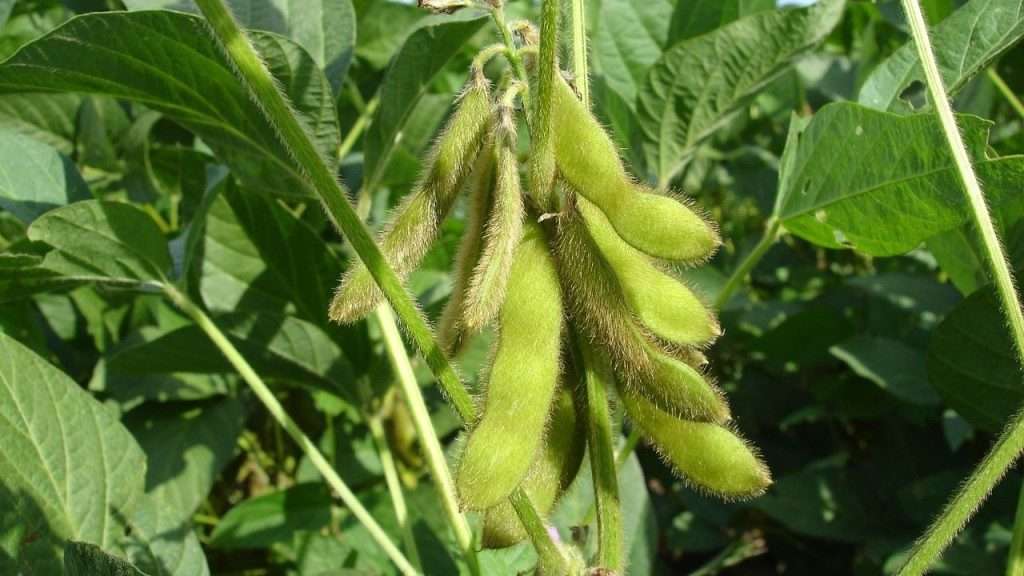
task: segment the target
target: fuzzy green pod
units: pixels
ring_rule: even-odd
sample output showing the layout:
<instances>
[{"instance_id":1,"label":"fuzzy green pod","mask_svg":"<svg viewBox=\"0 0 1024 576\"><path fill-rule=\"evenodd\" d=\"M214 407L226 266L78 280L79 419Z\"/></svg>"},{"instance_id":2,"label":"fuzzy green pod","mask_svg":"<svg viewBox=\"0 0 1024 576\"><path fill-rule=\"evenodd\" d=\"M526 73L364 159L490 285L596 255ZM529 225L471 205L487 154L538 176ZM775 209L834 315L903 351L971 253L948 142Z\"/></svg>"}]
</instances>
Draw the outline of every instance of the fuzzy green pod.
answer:
<instances>
[{"instance_id":1,"label":"fuzzy green pod","mask_svg":"<svg viewBox=\"0 0 1024 576\"><path fill-rule=\"evenodd\" d=\"M438 234L442 222L449 212L471 169L491 120L490 90L486 79L474 74L459 100L457 107L431 153L426 170L412 193L405 198L384 228L379 240L382 252L399 277L403 279L418 266ZM383 300L383 296L365 265L359 262L353 264L344 276L331 304L329 315L332 320L344 323L355 322L368 314Z\"/></svg>"},{"instance_id":2,"label":"fuzzy green pod","mask_svg":"<svg viewBox=\"0 0 1024 576\"><path fill-rule=\"evenodd\" d=\"M505 295L516 247L521 237L525 212L516 151L517 135L512 110L506 108L501 112L499 121L495 129L495 174L494 189L482 249L465 297L463 321L467 331L474 332L481 330L497 316Z\"/></svg>"},{"instance_id":3,"label":"fuzzy green pod","mask_svg":"<svg viewBox=\"0 0 1024 576\"><path fill-rule=\"evenodd\" d=\"M621 394L622 400L633 423L640 428L650 442L679 475L697 487L727 499L751 498L762 494L771 483L770 473L753 449L742 439L728 428L712 423L682 420L664 412L645 400L629 394Z\"/></svg>"},{"instance_id":4,"label":"fuzzy green pod","mask_svg":"<svg viewBox=\"0 0 1024 576\"><path fill-rule=\"evenodd\" d=\"M714 316L697 296L677 279L657 268L649 258L621 239L604 214L585 198L577 198L577 206L585 221L590 235L617 278L626 302L642 324L655 335L673 344L680 345L703 345L709 343L720 335L721 331Z\"/></svg>"},{"instance_id":5,"label":"fuzzy green pod","mask_svg":"<svg viewBox=\"0 0 1024 576\"><path fill-rule=\"evenodd\" d=\"M448 302L441 315L437 333L439 342L447 355L453 355L459 351L470 334L463 320L465 314L467 292L471 284L474 270L478 264L484 244L485 229L492 204L492 193L495 182L495 152L493 139L489 138L483 146L475 164L469 184L469 199L465 228L456 257L452 291Z\"/></svg>"},{"instance_id":6,"label":"fuzzy green pod","mask_svg":"<svg viewBox=\"0 0 1024 576\"><path fill-rule=\"evenodd\" d=\"M704 260L716 250L721 241L714 227L677 199L647 191L628 175L613 142L591 113L586 109L566 82L559 77L554 86L553 136L556 161L563 177L607 216L612 226L627 243L651 256L672 261L695 262Z\"/></svg>"},{"instance_id":7,"label":"fuzzy green pod","mask_svg":"<svg viewBox=\"0 0 1024 576\"><path fill-rule=\"evenodd\" d=\"M660 349L644 333L626 302L616 275L596 244L579 213L569 208L559 221L556 251L559 263L559 271L568 289L569 306L573 316L591 342L610 357L615 373L631 394L642 396L667 412L701 421L724 422L730 418L728 406L721 392L686 360L700 361L691 350L680 349L681 360Z\"/></svg>"},{"instance_id":8,"label":"fuzzy green pod","mask_svg":"<svg viewBox=\"0 0 1024 576\"><path fill-rule=\"evenodd\" d=\"M583 418L578 416L571 390L562 386L556 395L543 445L521 485L540 514L545 517L553 508L556 502L577 476L586 447L586 432ZM487 510L484 517L482 543L484 548L502 548L514 545L526 537L525 531L512 505L506 501Z\"/></svg>"},{"instance_id":9,"label":"fuzzy green pod","mask_svg":"<svg viewBox=\"0 0 1024 576\"><path fill-rule=\"evenodd\" d=\"M531 222L517 248L505 300L500 313L500 329L486 387L482 415L470 433L460 461L456 479L457 488L464 508L476 510L487 509L506 499L525 477L541 443L560 371L560 354L563 310L557 273L542 230Z\"/></svg>"}]
</instances>

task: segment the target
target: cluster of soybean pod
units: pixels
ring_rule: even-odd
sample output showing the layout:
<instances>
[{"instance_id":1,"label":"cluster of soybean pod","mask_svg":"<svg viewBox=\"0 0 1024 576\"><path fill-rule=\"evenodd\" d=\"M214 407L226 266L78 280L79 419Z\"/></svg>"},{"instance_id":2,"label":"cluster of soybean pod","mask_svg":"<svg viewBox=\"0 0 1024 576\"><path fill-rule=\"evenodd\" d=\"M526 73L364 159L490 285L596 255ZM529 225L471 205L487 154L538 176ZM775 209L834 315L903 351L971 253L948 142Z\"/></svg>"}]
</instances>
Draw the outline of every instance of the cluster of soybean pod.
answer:
<instances>
[{"instance_id":1,"label":"cluster of soybean pod","mask_svg":"<svg viewBox=\"0 0 1024 576\"><path fill-rule=\"evenodd\" d=\"M702 351L722 333L711 309L670 270L668 264L697 265L706 261L721 244L716 228L681 198L655 191L631 177L610 137L556 67L550 91L550 147L522 149L519 128L540 120L526 117L519 105L534 88L538 74L531 26L518 26L531 74L529 86L505 73L496 92L482 70L489 55L480 54L414 189L391 214L378 239L383 252L402 279L420 264L461 194L467 193L467 224L455 263L453 291L439 323L438 338L448 354L457 355L472 336L491 327L497 332L478 402L478 420L469 423L461 443L455 482L462 507L483 514L483 546L491 548L509 547L527 536L508 498L521 487L541 514L547 515L578 474L588 439L583 378L587 367L608 373L609 396L670 467L693 487L730 500L760 495L772 480L755 450L730 427L731 414L724 395L705 373L707 361ZM366 267L356 263L343 277L330 311L334 321L356 322L385 300Z\"/></svg>"}]
</instances>

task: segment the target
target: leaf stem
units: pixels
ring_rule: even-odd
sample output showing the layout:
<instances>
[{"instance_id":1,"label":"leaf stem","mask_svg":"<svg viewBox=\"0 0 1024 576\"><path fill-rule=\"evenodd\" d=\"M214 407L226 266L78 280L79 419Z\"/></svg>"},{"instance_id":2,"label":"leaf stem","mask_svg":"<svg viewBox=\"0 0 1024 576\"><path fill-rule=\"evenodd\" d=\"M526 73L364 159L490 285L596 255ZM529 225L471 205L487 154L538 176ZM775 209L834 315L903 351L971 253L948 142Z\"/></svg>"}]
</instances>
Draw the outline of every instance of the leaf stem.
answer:
<instances>
[{"instance_id":1,"label":"leaf stem","mask_svg":"<svg viewBox=\"0 0 1024 576\"><path fill-rule=\"evenodd\" d=\"M760 240L729 277L725 285L719 293L715 301L715 308L721 310L729 301L736 291L779 237L781 226L781 221L773 216L765 223L765 230Z\"/></svg>"},{"instance_id":2,"label":"leaf stem","mask_svg":"<svg viewBox=\"0 0 1024 576\"><path fill-rule=\"evenodd\" d=\"M588 64L588 43L586 25L586 16L584 0L572 0L572 15L573 55L573 73L576 86L583 104L588 110L590 107L589 75Z\"/></svg>"},{"instance_id":3,"label":"leaf stem","mask_svg":"<svg viewBox=\"0 0 1024 576\"><path fill-rule=\"evenodd\" d=\"M597 356L585 343L580 347L585 375L588 446L595 496L598 530L598 562L600 567L621 574L623 567L623 539L620 500L618 486L618 475L613 446L613 434L608 402L607 389L613 383L609 368L605 361Z\"/></svg>"},{"instance_id":4,"label":"leaf stem","mask_svg":"<svg viewBox=\"0 0 1024 576\"><path fill-rule=\"evenodd\" d=\"M396 464L379 415L370 413L367 418L367 424L377 449L397 522L402 532L406 551L412 564L422 571L422 565L414 535L409 520L408 511Z\"/></svg>"},{"instance_id":5,"label":"leaf stem","mask_svg":"<svg viewBox=\"0 0 1024 576\"><path fill-rule=\"evenodd\" d=\"M379 95L376 95L368 102L340 145L337 154L339 160L343 159L349 154L360 137L368 126L379 104Z\"/></svg>"},{"instance_id":6,"label":"leaf stem","mask_svg":"<svg viewBox=\"0 0 1024 576\"><path fill-rule=\"evenodd\" d=\"M1024 576L1024 484L1022 484L1021 490L1019 495L1011 542L1009 547L1006 574L1006 576Z\"/></svg>"},{"instance_id":7,"label":"leaf stem","mask_svg":"<svg viewBox=\"0 0 1024 576\"><path fill-rule=\"evenodd\" d=\"M248 385L270 414L299 446L332 489L336 492L344 504L363 525L373 539L396 565L403 574L411 576L418 573L401 551L392 543L386 533L362 505L351 490L334 470L312 440L305 434L288 414L269 388L226 336L207 315L186 296L168 283L163 288L164 293L173 303L195 322L221 352Z\"/></svg>"},{"instance_id":8,"label":"leaf stem","mask_svg":"<svg viewBox=\"0 0 1024 576\"><path fill-rule=\"evenodd\" d=\"M451 402L464 418L473 413L472 400L434 337L427 323L346 197L346 192L313 143L307 130L299 121L286 97L282 94L266 66L227 8L222 0L197 0L197 4L206 18L215 39L221 44L229 61L298 167L304 174L324 205L328 215L352 246L403 323Z\"/></svg>"},{"instance_id":9,"label":"leaf stem","mask_svg":"<svg viewBox=\"0 0 1024 576\"><path fill-rule=\"evenodd\" d=\"M562 575L569 574L569 564L564 555L549 533L547 527L526 493L522 490L515 490L509 500L516 512L524 529L533 543L538 555L538 563L541 574Z\"/></svg>"},{"instance_id":10,"label":"leaf stem","mask_svg":"<svg viewBox=\"0 0 1024 576\"><path fill-rule=\"evenodd\" d=\"M433 426L428 410L390 307L381 304L375 312L382 333L389 358L403 396L409 406L415 429L420 440L436 487L441 496L442 504L456 538L469 566L471 574L480 575L480 569L474 546L472 532L466 519L460 512L454 484L448 468L444 453Z\"/></svg>"},{"instance_id":11,"label":"leaf stem","mask_svg":"<svg viewBox=\"0 0 1024 576\"><path fill-rule=\"evenodd\" d=\"M561 0L544 0L542 7L539 50L537 72L537 88L532 100L533 111L531 128L530 180L532 193L543 212L557 212L557 203L554 193L554 181L556 169L554 154L553 129L553 99L556 76L559 72L557 62L559 19Z\"/></svg>"},{"instance_id":12,"label":"leaf stem","mask_svg":"<svg viewBox=\"0 0 1024 576\"><path fill-rule=\"evenodd\" d=\"M978 229L1018 354L1018 363L1024 358L1024 320L1011 272L987 207L978 178L975 174L960 134L932 51L926 23L917 0L902 0L908 19L931 97L953 156L971 208L971 215ZM1024 449L1024 412L1018 412L1011 420L993 448L963 485L960 491L941 513L918 542L900 573L907 575L921 574L929 568L973 514Z\"/></svg>"},{"instance_id":13,"label":"leaf stem","mask_svg":"<svg viewBox=\"0 0 1024 576\"><path fill-rule=\"evenodd\" d=\"M1024 105L993 66L987 69L987 74L990 80L996 87L1003 96L1010 104L1019 116L1024 120Z\"/></svg>"},{"instance_id":14,"label":"leaf stem","mask_svg":"<svg viewBox=\"0 0 1024 576\"><path fill-rule=\"evenodd\" d=\"M502 41L506 47L505 54L514 72L521 82L528 82L528 75L521 55L517 49L506 20L503 3L493 6L491 11L491 15Z\"/></svg>"}]
</instances>

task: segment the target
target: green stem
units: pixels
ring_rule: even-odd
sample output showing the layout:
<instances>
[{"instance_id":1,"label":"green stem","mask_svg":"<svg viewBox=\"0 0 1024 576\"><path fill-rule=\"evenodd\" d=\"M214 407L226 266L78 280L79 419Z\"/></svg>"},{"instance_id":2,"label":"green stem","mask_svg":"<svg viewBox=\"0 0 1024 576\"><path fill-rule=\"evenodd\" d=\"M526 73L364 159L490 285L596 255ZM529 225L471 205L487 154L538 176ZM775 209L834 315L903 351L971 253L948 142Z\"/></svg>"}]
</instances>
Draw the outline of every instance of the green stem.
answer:
<instances>
[{"instance_id":1,"label":"green stem","mask_svg":"<svg viewBox=\"0 0 1024 576\"><path fill-rule=\"evenodd\" d=\"M902 0L906 12L931 97L956 164L960 178L969 202L972 217L980 235L994 280L1017 350L1019 363L1024 357L1024 318L1014 285L1013 278L979 183L960 135L932 50L925 21L918 0ZM1019 412L1012 419L991 451L970 476L954 499L950 502L916 545L911 555L902 569L901 574L921 574L927 570L966 523L1024 449L1024 412Z\"/></svg>"},{"instance_id":2,"label":"green stem","mask_svg":"<svg viewBox=\"0 0 1024 576\"><path fill-rule=\"evenodd\" d=\"M1024 105L993 66L987 69L987 74L990 80L996 87L1004 97L1008 101L1019 116L1024 120Z\"/></svg>"},{"instance_id":3,"label":"green stem","mask_svg":"<svg viewBox=\"0 0 1024 576\"><path fill-rule=\"evenodd\" d=\"M622 524L617 469L613 447L613 435L607 395L608 387L614 385L606 361L594 354L587 345L580 346L585 375L588 446L595 496L598 530L598 562L600 567L620 574L624 565Z\"/></svg>"},{"instance_id":4,"label":"green stem","mask_svg":"<svg viewBox=\"0 0 1024 576\"><path fill-rule=\"evenodd\" d=\"M559 16L561 0L544 0L542 10L537 75L537 88L532 100L533 110L531 128L530 180L532 192L542 211L551 213L557 211L557 203L554 192L554 181L556 169L554 154L553 129L553 104L554 84L557 79L558 70L557 63Z\"/></svg>"},{"instance_id":5,"label":"green stem","mask_svg":"<svg viewBox=\"0 0 1024 576\"><path fill-rule=\"evenodd\" d=\"M569 563L560 549L548 532L547 527L526 493L522 490L517 490L510 496L509 500L516 512L526 532L533 543L538 555L539 573L547 575L564 575L569 574Z\"/></svg>"},{"instance_id":6,"label":"green stem","mask_svg":"<svg viewBox=\"0 0 1024 576\"><path fill-rule=\"evenodd\" d=\"M588 43L586 27L586 17L584 0L572 0L573 65L573 71L576 87L579 92L581 100L586 108L590 109L589 75L588 64Z\"/></svg>"},{"instance_id":7,"label":"green stem","mask_svg":"<svg viewBox=\"0 0 1024 576\"><path fill-rule=\"evenodd\" d=\"M521 55L517 49L510 30L506 21L503 4L494 7L490 12L502 41L506 48L506 56L519 80L524 82L528 82L528 75Z\"/></svg>"},{"instance_id":8,"label":"green stem","mask_svg":"<svg viewBox=\"0 0 1024 576\"><path fill-rule=\"evenodd\" d=\"M1019 495L1012 537L1008 553L1006 576L1024 576L1024 484L1022 484L1021 490Z\"/></svg>"},{"instance_id":9,"label":"green stem","mask_svg":"<svg viewBox=\"0 0 1024 576\"><path fill-rule=\"evenodd\" d=\"M383 335L386 349L401 391L409 407L417 434L422 444L433 479L441 498L443 507L455 534L456 541L466 558L471 574L480 575L480 569L474 546L472 533L466 518L461 514L455 489L442 448L432 424L428 410L391 310L387 305L381 305L376 310L376 316Z\"/></svg>"},{"instance_id":10,"label":"green stem","mask_svg":"<svg viewBox=\"0 0 1024 576\"><path fill-rule=\"evenodd\" d=\"M626 440L616 455L616 464L619 469L624 466L629 457L633 453L641 438L639 428L634 427L630 432Z\"/></svg>"},{"instance_id":11,"label":"green stem","mask_svg":"<svg viewBox=\"0 0 1024 576\"><path fill-rule=\"evenodd\" d=\"M387 486L397 522L402 532L406 550L412 564L422 572L422 565L412 528L409 522L408 511L396 464L382 424L379 416L374 414L367 417L367 423L378 452Z\"/></svg>"},{"instance_id":12,"label":"green stem","mask_svg":"<svg viewBox=\"0 0 1024 576\"><path fill-rule=\"evenodd\" d=\"M369 124L371 119L379 104L379 96L374 96L374 98L367 104L339 147L337 155L339 159L344 159L352 149Z\"/></svg>"},{"instance_id":13,"label":"green stem","mask_svg":"<svg viewBox=\"0 0 1024 576\"><path fill-rule=\"evenodd\" d=\"M270 414L297 444L356 518L367 530L373 539L405 575L419 574L398 548L392 543L387 535L331 466L310 438L304 434L297 424L287 413L268 387L226 336L206 314L180 291L168 284L163 287L164 292L173 303L195 322L221 352L248 385Z\"/></svg>"},{"instance_id":14,"label":"green stem","mask_svg":"<svg viewBox=\"0 0 1024 576\"><path fill-rule=\"evenodd\" d=\"M715 308L720 310L727 304L730 299L778 238L781 227L781 222L773 216L765 223L765 231L758 243L733 272L728 279L715 301Z\"/></svg>"},{"instance_id":15,"label":"green stem","mask_svg":"<svg viewBox=\"0 0 1024 576\"><path fill-rule=\"evenodd\" d=\"M350 243L403 323L453 405L464 417L473 413L472 400L434 337L427 323L348 200L344 189L315 146L307 131L300 122L250 41L241 30L222 0L197 0L197 4L208 22L214 37L222 46L230 62L299 168L303 171L313 189L324 205L328 215Z\"/></svg>"}]
</instances>

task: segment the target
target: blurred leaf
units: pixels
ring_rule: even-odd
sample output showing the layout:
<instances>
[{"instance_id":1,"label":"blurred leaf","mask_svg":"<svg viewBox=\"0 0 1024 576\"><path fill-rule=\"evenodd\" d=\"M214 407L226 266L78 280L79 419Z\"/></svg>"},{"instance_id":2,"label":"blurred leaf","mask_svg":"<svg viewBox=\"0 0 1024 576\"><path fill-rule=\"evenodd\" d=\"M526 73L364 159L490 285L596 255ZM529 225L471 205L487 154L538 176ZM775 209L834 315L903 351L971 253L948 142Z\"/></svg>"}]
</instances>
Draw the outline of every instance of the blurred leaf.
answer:
<instances>
[{"instance_id":1,"label":"blurred leaf","mask_svg":"<svg viewBox=\"0 0 1024 576\"><path fill-rule=\"evenodd\" d=\"M272 32L288 37L305 50L325 73L333 89L337 91L344 79L354 54L356 35L356 16L351 0L301 0L297 1L273 0L230 0L226 3L244 28ZM149 10L162 9L200 13L193 0L125 0L125 7L130 10Z\"/></svg>"},{"instance_id":2,"label":"blurred leaf","mask_svg":"<svg viewBox=\"0 0 1024 576\"><path fill-rule=\"evenodd\" d=\"M873 517L851 477L840 468L808 469L795 474L778 478L767 494L754 501L752 505L793 531L804 535L823 539L856 542L877 532L879 518Z\"/></svg>"},{"instance_id":3,"label":"blurred leaf","mask_svg":"<svg viewBox=\"0 0 1024 576\"><path fill-rule=\"evenodd\" d=\"M936 405L940 402L938 396L928 383L925 353L913 349L898 341L887 338L860 335L834 346L830 350L832 354L847 364L858 375L874 383L884 390L909 403L925 405Z\"/></svg>"},{"instance_id":4,"label":"blurred leaf","mask_svg":"<svg viewBox=\"0 0 1024 576\"><path fill-rule=\"evenodd\" d=\"M99 547L89 543L69 541L64 544L64 575L69 576L147 576L145 574L126 561L106 553Z\"/></svg>"},{"instance_id":5,"label":"blurred leaf","mask_svg":"<svg viewBox=\"0 0 1024 576\"><path fill-rule=\"evenodd\" d=\"M671 26L670 37L673 43L701 35L716 29L728 23L758 12L776 9L776 0L691 0L677 2L671 18Z\"/></svg>"},{"instance_id":6,"label":"blurred leaf","mask_svg":"<svg viewBox=\"0 0 1024 576\"><path fill-rule=\"evenodd\" d=\"M74 151L76 135L76 119L83 97L73 94L59 94L29 93L27 94L0 94L0 130L25 135L53 147L63 154L68 155Z\"/></svg>"},{"instance_id":7,"label":"blurred leaf","mask_svg":"<svg viewBox=\"0 0 1024 576\"><path fill-rule=\"evenodd\" d=\"M488 20L475 11L465 11L457 15L420 28L411 35L394 58L382 81L380 89L380 104L365 138L365 152L364 177L367 189L373 189L383 176L382 172L387 165L412 112L435 78L452 58L475 33L479 31Z\"/></svg>"},{"instance_id":8,"label":"blurred leaf","mask_svg":"<svg viewBox=\"0 0 1024 576\"><path fill-rule=\"evenodd\" d=\"M210 537L210 545L215 548L228 549L263 548L290 539L297 531L314 531L325 527L331 520L331 496L326 486L319 483L304 483L286 489L249 499L235 506L221 518Z\"/></svg>"},{"instance_id":9,"label":"blurred leaf","mask_svg":"<svg viewBox=\"0 0 1024 576\"><path fill-rule=\"evenodd\" d=\"M0 571L7 573L60 574L61 552L65 540L72 539L93 543L113 552L125 519L129 515L144 490L145 456L130 434L105 407L91 397L66 375L8 336L0 334L0 410L0 513Z\"/></svg>"},{"instance_id":10,"label":"blurred leaf","mask_svg":"<svg viewBox=\"0 0 1024 576\"><path fill-rule=\"evenodd\" d=\"M48 210L92 197L89 188L70 159L49 146L25 136L6 131L0 131L0 207L14 214L25 224L29 224Z\"/></svg>"},{"instance_id":11,"label":"blurred leaf","mask_svg":"<svg viewBox=\"0 0 1024 576\"><path fill-rule=\"evenodd\" d=\"M56 250L47 254L44 263L48 269L70 276L92 277L101 282L106 281L128 284L143 282L163 282L171 264L166 241L153 219L139 208L125 203L92 200L80 202L48 212L33 223L28 230L29 239L53 246Z\"/></svg>"},{"instance_id":12,"label":"blurred leaf","mask_svg":"<svg viewBox=\"0 0 1024 576\"><path fill-rule=\"evenodd\" d=\"M15 0L0 0L0 29L5 24L15 4Z\"/></svg>"},{"instance_id":13,"label":"blurred leaf","mask_svg":"<svg viewBox=\"0 0 1024 576\"><path fill-rule=\"evenodd\" d=\"M752 97L789 66L793 59L825 38L843 15L844 0L822 0L815 7L758 13L729 24L710 33L673 45L651 69L646 83L639 93L638 116L645 140L645 156L659 183L665 185L675 176L699 144L721 126Z\"/></svg>"},{"instance_id":14,"label":"blurred leaf","mask_svg":"<svg viewBox=\"0 0 1024 576\"><path fill-rule=\"evenodd\" d=\"M28 44L0 66L0 93L67 91L107 94L115 97L143 102L194 131L252 188L285 196L312 196L306 184L266 120L230 68L200 17L167 11L119 13L114 12L80 15L51 33ZM308 128L324 158L336 158L339 134L333 98L327 82L305 52L292 42L275 34L255 32L250 37Z\"/></svg>"},{"instance_id":15,"label":"blurred leaf","mask_svg":"<svg viewBox=\"0 0 1024 576\"><path fill-rule=\"evenodd\" d=\"M973 294L954 309L936 329L932 335L928 355L928 373L931 383L939 392L945 402L971 423L988 431L998 431L1020 405L1024 397L1017 357L998 302L991 287Z\"/></svg>"},{"instance_id":16,"label":"blurred leaf","mask_svg":"<svg viewBox=\"0 0 1024 576\"><path fill-rule=\"evenodd\" d=\"M657 62L668 45L669 37L668 31L673 7L672 0L650 0L646 2L635 2L628 0L602 0L595 17L596 29L593 33L592 50L592 61L593 73L602 77L607 88L615 92L631 111L635 111L637 96L651 66Z\"/></svg>"},{"instance_id":17,"label":"blurred leaf","mask_svg":"<svg viewBox=\"0 0 1024 576\"><path fill-rule=\"evenodd\" d=\"M356 53L361 60L365 60L376 69L382 69L386 67L403 42L415 27L423 23L430 23L438 19L428 17L427 12L412 5L393 2L383 2L376 0L354 0L358 17L358 38Z\"/></svg>"},{"instance_id":18,"label":"blurred leaf","mask_svg":"<svg viewBox=\"0 0 1024 576\"><path fill-rule=\"evenodd\" d=\"M852 247L869 254L883 256L905 253L936 234L960 226L969 218L960 180L937 119L931 115L899 116L848 103L827 104L811 120L794 119L781 168L777 212L788 230L816 244L830 248ZM976 169L994 206L1008 200L1021 212L1024 208L1014 191L1024 175L1024 155L990 159L985 152L991 123L973 116L958 117L969 153L974 157Z\"/></svg>"},{"instance_id":19,"label":"blurred leaf","mask_svg":"<svg viewBox=\"0 0 1024 576\"><path fill-rule=\"evenodd\" d=\"M936 61L945 87L949 94L955 94L976 74L984 69L1024 36L1024 4L1019 0L972 0L930 30ZM913 41L909 41L873 70L861 88L858 100L861 104L883 110L905 113L913 112L913 108L904 97L904 92L916 86L923 86L924 78Z\"/></svg>"}]
</instances>

